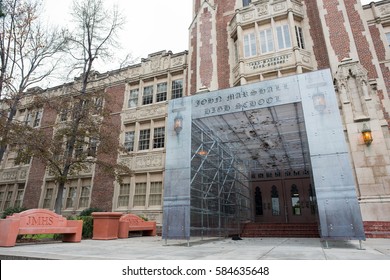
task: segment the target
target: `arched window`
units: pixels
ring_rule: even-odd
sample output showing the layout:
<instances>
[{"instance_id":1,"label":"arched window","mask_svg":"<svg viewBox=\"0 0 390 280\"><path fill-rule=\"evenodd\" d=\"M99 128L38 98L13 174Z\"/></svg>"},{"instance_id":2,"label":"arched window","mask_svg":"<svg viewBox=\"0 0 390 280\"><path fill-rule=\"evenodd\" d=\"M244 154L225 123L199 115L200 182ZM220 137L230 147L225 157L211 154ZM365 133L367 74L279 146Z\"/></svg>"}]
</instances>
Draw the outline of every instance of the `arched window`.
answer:
<instances>
[{"instance_id":1,"label":"arched window","mask_svg":"<svg viewBox=\"0 0 390 280\"><path fill-rule=\"evenodd\" d=\"M292 207L293 215L301 215L301 209L299 195L298 189L296 185L294 183L291 187L291 203Z\"/></svg>"},{"instance_id":2,"label":"arched window","mask_svg":"<svg viewBox=\"0 0 390 280\"><path fill-rule=\"evenodd\" d=\"M256 187L255 192L255 209L256 215L263 215L263 209L262 194L260 188L261 187Z\"/></svg>"},{"instance_id":3,"label":"arched window","mask_svg":"<svg viewBox=\"0 0 390 280\"><path fill-rule=\"evenodd\" d=\"M280 215L280 204L278 191L276 186L274 185L273 185L271 190L271 194L272 210L272 215L276 216Z\"/></svg>"}]
</instances>

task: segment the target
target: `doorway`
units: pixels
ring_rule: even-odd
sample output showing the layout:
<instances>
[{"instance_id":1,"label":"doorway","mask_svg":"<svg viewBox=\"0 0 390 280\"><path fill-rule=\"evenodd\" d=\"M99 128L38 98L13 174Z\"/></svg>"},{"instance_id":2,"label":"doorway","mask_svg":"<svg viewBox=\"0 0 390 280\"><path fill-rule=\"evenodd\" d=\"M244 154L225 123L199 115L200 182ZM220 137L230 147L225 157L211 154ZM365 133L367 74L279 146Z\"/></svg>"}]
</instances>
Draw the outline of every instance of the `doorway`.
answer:
<instances>
[{"instance_id":1,"label":"doorway","mask_svg":"<svg viewBox=\"0 0 390 280\"><path fill-rule=\"evenodd\" d=\"M289 170L285 172L287 178L256 180L251 183L254 203L254 211L255 222L264 223L312 223L316 222L316 208L314 192L312 186L311 181L309 176L295 176L292 174L300 174L299 171L290 172Z\"/></svg>"}]
</instances>

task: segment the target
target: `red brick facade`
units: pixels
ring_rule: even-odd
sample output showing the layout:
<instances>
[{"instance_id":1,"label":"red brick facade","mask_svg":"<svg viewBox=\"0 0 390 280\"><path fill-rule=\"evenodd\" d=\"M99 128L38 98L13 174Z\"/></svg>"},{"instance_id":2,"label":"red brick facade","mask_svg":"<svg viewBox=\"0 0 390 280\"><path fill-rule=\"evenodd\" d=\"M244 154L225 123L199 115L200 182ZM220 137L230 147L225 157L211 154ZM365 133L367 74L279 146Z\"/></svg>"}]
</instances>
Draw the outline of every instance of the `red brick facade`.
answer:
<instances>
[{"instance_id":1,"label":"red brick facade","mask_svg":"<svg viewBox=\"0 0 390 280\"><path fill-rule=\"evenodd\" d=\"M110 115L104 119L103 124L101 129L102 135L109 136L115 136L114 139L112 137L108 137L106 141L110 141L109 145L111 149L102 151L98 149L97 160L101 162L106 162L115 165L117 158L117 152L120 144L117 135L120 135L121 131L121 118L120 113L123 107L125 89L125 85L124 84L115 86L106 89L106 94L105 105ZM112 208L112 199L114 195L114 183L115 179L114 175L107 172L102 165L97 165L95 171L94 179L91 198L91 207L96 207L110 212ZM106 140L104 136L103 141Z\"/></svg>"},{"instance_id":2,"label":"red brick facade","mask_svg":"<svg viewBox=\"0 0 390 280\"><path fill-rule=\"evenodd\" d=\"M28 180L26 186L24 195L23 206L27 208L38 208L39 203L42 190L43 190L46 167L44 163L40 160L36 158L33 158L29 171ZM51 109L50 106L45 106L43 109L43 113L41 122L41 126L44 130L46 135L53 135L53 126L57 116L55 110Z\"/></svg>"}]
</instances>

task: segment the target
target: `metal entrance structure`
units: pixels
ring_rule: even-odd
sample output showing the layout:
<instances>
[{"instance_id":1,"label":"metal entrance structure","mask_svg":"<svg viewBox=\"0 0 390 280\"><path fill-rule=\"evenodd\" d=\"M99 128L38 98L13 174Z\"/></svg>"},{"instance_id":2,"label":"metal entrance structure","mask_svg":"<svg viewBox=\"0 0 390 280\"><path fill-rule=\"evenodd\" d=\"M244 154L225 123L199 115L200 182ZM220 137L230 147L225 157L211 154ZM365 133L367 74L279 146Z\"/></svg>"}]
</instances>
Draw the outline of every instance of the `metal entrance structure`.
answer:
<instances>
[{"instance_id":1,"label":"metal entrance structure","mask_svg":"<svg viewBox=\"0 0 390 280\"><path fill-rule=\"evenodd\" d=\"M167 152L164 188L163 239L188 239L192 236L223 236L239 233L241 222L253 220L254 207L250 184L254 171L266 173L271 170L310 170L317 201L320 232L321 237L325 239L357 239L361 240L365 238L360 210L356 196L354 179L331 75L329 70L319 71L246 85L187 97L170 101L167 125Z\"/></svg>"}]
</instances>

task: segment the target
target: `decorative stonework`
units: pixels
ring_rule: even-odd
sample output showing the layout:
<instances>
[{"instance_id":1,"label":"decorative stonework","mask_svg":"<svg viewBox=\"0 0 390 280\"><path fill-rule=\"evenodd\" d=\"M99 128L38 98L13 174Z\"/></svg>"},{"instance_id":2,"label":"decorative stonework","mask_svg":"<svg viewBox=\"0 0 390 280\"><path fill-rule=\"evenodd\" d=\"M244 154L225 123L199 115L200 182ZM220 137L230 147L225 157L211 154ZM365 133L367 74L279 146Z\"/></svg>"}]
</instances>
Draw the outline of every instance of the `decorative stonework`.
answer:
<instances>
[{"instance_id":1,"label":"decorative stonework","mask_svg":"<svg viewBox=\"0 0 390 280\"><path fill-rule=\"evenodd\" d=\"M280 3L278 3L274 5L274 12L279 12L285 10L286 10L286 3L284 2Z\"/></svg>"},{"instance_id":2,"label":"decorative stonework","mask_svg":"<svg viewBox=\"0 0 390 280\"><path fill-rule=\"evenodd\" d=\"M379 13L380 11L381 16L385 16L389 14L390 14L390 4L386 4L388 5L383 5L379 7L378 6Z\"/></svg>"},{"instance_id":3,"label":"decorative stonework","mask_svg":"<svg viewBox=\"0 0 390 280\"><path fill-rule=\"evenodd\" d=\"M150 118L163 117L166 113L166 108L165 104L159 104L161 105L153 106L139 107L138 109L134 109L125 113L124 112L123 119L124 123L132 123L146 118Z\"/></svg>"},{"instance_id":4,"label":"decorative stonework","mask_svg":"<svg viewBox=\"0 0 390 280\"><path fill-rule=\"evenodd\" d=\"M267 15L269 13L268 9L268 5L266 4L262 4L264 5L259 5L257 8L258 15L261 16Z\"/></svg>"},{"instance_id":5,"label":"decorative stonework","mask_svg":"<svg viewBox=\"0 0 390 280\"><path fill-rule=\"evenodd\" d=\"M156 168L159 169L163 168L164 164L164 154L162 153L158 154L154 153L154 154L134 156L124 156L119 159L119 163L127 167L133 171L136 171L148 169L152 169Z\"/></svg>"},{"instance_id":6,"label":"decorative stonework","mask_svg":"<svg viewBox=\"0 0 390 280\"><path fill-rule=\"evenodd\" d=\"M139 156L135 157L135 169L143 169L152 168L163 167L163 159L162 155L147 155L145 156Z\"/></svg>"},{"instance_id":7,"label":"decorative stonework","mask_svg":"<svg viewBox=\"0 0 390 280\"><path fill-rule=\"evenodd\" d=\"M355 122L365 121L370 119L367 106L366 101L371 100L371 92L372 90L369 83L368 78L367 72L360 63L351 59L344 59L340 65L337 72L335 76L336 86L338 90L340 100L342 104L346 105L350 104L352 109L353 117Z\"/></svg>"},{"instance_id":8,"label":"decorative stonework","mask_svg":"<svg viewBox=\"0 0 390 280\"><path fill-rule=\"evenodd\" d=\"M24 167L23 168L13 169L11 169L7 171L3 171L0 175L1 180L7 181L24 180L27 178L28 168Z\"/></svg>"},{"instance_id":9,"label":"decorative stonework","mask_svg":"<svg viewBox=\"0 0 390 280\"><path fill-rule=\"evenodd\" d=\"M247 12L243 14L242 15L242 21L248 21L254 18L254 16L253 11L248 11L250 12Z\"/></svg>"}]
</instances>

